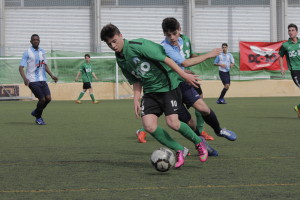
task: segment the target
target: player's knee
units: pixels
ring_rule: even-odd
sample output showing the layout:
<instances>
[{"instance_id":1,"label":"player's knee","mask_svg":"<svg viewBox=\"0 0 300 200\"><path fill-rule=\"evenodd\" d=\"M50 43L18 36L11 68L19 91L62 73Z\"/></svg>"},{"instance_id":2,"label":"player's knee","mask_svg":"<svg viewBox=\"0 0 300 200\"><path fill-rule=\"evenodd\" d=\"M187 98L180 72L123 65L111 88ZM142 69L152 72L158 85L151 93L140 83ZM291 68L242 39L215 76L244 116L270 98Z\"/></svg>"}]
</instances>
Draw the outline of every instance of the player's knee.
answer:
<instances>
[{"instance_id":1,"label":"player's knee","mask_svg":"<svg viewBox=\"0 0 300 200\"><path fill-rule=\"evenodd\" d=\"M224 85L224 88L228 90L230 86L231 85L228 84Z\"/></svg>"},{"instance_id":2,"label":"player's knee","mask_svg":"<svg viewBox=\"0 0 300 200\"><path fill-rule=\"evenodd\" d=\"M51 102L52 98L51 100L51 96L50 98L46 98L46 102L48 103Z\"/></svg>"},{"instance_id":3,"label":"player's knee","mask_svg":"<svg viewBox=\"0 0 300 200\"><path fill-rule=\"evenodd\" d=\"M46 102L46 98L44 97L42 98L40 98L39 101L40 104L45 104Z\"/></svg>"},{"instance_id":4,"label":"player's knee","mask_svg":"<svg viewBox=\"0 0 300 200\"><path fill-rule=\"evenodd\" d=\"M168 120L167 123L168 127L169 127L174 130L178 130L180 127L180 122L177 118L177 120Z\"/></svg>"},{"instance_id":5,"label":"player's knee","mask_svg":"<svg viewBox=\"0 0 300 200\"><path fill-rule=\"evenodd\" d=\"M144 125L144 128L147 132L152 133L157 129L157 126L151 125Z\"/></svg>"}]
</instances>

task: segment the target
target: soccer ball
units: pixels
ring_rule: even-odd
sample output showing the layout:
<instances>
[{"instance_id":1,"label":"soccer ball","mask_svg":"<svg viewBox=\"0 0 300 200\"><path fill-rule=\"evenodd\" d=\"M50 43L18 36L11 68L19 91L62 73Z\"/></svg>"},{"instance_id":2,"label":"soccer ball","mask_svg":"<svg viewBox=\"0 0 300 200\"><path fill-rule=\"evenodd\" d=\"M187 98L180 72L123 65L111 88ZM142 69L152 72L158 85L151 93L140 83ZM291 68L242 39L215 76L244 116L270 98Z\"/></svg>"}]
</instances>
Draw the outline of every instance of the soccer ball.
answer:
<instances>
[{"instance_id":1,"label":"soccer ball","mask_svg":"<svg viewBox=\"0 0 300 200\"><path fill-rule=\"evenodd\" d=\"M169 169L175 165L175 157L173 153L170 149L163 147L161 147L161 148L154 151L151 156L151 161L153 166L154 166L157 171L161 172L165 172L169 170Z\"/></svg>"}]
</instances>

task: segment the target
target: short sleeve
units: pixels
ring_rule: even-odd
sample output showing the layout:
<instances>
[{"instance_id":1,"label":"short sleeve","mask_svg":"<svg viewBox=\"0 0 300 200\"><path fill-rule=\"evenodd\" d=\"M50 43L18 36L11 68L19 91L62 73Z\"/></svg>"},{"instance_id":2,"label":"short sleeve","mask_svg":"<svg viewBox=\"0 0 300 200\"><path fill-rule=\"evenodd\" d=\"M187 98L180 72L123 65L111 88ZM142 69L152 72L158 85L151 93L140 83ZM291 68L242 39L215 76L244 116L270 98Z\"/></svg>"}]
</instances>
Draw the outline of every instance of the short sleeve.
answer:
<instances>
[{"instance_id":1,"label":"short sleeve","mask_svg":"<svg viewBox=\"0 0 300 200\"><path fill-rule=\"evenodd\" d=\"M219 56L217 56L214 61L214 64L218 64L220 61Z\"/></svg>"},{"instance_id":2,"label":"short sleeve","mask_svg":"<svg viewBox=\"0 0 300 200\"><path fill-rule=\"evenodd\" d=\"M23 54L20 64L20 66L27 67L28 55L28 51L25 51Z\"/></svg>"},{"instance_id":3,"label":"short sleeve","mask_svg":"<svg viewBox=\"0 0 300 200\"><path fill-rule=\"evenodd\" d=\"M282 58L285 54L285 49L283 44L280 48L279 53L279 54Z\"/></svg>"},{"instance_id":4,"label":"short sleeve","mask_svg":"<svg viewBox=\"0 0 300 200\"><path fill-rule=\"evenodd\" d=\"M173 60L176 64L181 65L185 60L185 58L177 51L172 48L174 47L171 47L171 46L167 44L163 44L163 47L167 56Z\"/></svg>"},{"instance_id":5,"label":"short sleeve","mask_svg":"<svg viewBox=\"0 0 300 200\"><path fill-rule=\"evenodd\" d=\"M167 57L162 46L158 44L148 40L144 40L144 44L140 46L139 47L138 52L144 57L151 60L156 60L162 62L164 62L165 58Z\"/></svg>"}]
</instances>

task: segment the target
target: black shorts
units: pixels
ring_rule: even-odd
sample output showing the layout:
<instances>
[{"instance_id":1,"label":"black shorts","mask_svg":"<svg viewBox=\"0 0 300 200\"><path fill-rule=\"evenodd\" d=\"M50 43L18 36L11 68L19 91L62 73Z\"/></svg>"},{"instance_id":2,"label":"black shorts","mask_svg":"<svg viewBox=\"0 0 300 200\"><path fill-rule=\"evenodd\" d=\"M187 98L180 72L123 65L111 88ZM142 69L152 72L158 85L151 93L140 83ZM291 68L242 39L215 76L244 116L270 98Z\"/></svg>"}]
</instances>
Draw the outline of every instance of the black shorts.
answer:
<instances>
[{"instance_id":1,"label":"black shorts","mask_svg":"<svg viewBox=\"0 0 300 200\"><path fill-rule=\"evenodd\" d=\"M221 80L223 84L223 85L228 84L230 84L230 73L229 72L225 72L219 71L219 75Z\"/></svg>"},{"instance_id":2,"label":"black shorts","mask_svg":"<svg viewBox=\"0 0 300 200\"><path fill-rule=\"evenodd\" d=\"M197 84L198 88L194 87L194 88L198 93L200 95L204 94L203 93L201 87L201 85L199 84Z\"/></svg>"},{"instance_id":3,"label":"black shorts","mask_svg":"<svg viewBox=\"0 0 300 200\"><path fill-rule=\"evenodd\" d=\"M178 111L182 103L181 96L181 92L179 87L175 89L168 92L158 92L148 93L144 94L144 95L141 102L141 115L142 117L149 114L154 114L159 117L160 116L164 113L166 117L167 116L173 114L178 114Z\"/></svg>"},{"instance_id":4,"label":"black shorts","mask_svg":"<svg viewBox=\"0 0 300 200\"><path fill-rule=\"evenodd\" d=\"M185 104L182 104L178 111L178 116L179 120L185 123L188 123L191 119L192 118L191 115L188 110L184 105Z\"/></svg>"},{"instance_id":5,"label":"black shorts","mask_svg":"<svg viewBox=\"0 0 300 200\"><path fill-rule=\"evenodd\" d=\"M91 87L91 83L89 82L84 82L83 85L83 89L90 89Z\"/></svg>"},{"instance_id":6,"label":"black shorts","mask_svg":"<svg viewBox=\"0 0 300 200\"><path fill-rule=\"evenodd\" d=\"M187 106L185 107L190 108L197 100L201 98L199 94L195 89L194 87L185 82L181 82L180 85L180 87L182 95L182 102Z\"/></svg>"},{"instance_id":7,"label":"black shorts","mask_svg":"<svg viewBox=\"0 0 300 200\"><path fill-rule=\"evenodd\" d=\"M300 70L291 70L291 75L293 80L296 85L296 86L300 88Z\"/></svg>"},{"instance_id":8,"label":"black shorts","mask_svg":"<svg viewBox=\"0 0 300 200\"><path fill-rule=\"evenodd\" d=\"M46 82L47 81L39 81L37 82L31 82L29 83L29 87L34 95L35 95L36 98L40 99L46 96L50 96L51 95L50 92L48 85Z\"/></svg>"}]
</instances>

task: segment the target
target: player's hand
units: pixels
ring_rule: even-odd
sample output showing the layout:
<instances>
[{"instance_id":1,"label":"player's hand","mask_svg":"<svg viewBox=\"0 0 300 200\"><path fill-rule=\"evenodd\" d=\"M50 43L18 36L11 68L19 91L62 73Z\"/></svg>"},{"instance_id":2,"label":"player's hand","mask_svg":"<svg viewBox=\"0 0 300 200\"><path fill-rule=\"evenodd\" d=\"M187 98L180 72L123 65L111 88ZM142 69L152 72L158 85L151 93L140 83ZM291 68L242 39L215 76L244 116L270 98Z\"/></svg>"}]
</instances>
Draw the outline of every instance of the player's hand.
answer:
<instances>
[{"instance_id":1,"label":"player's hand","mask_svg":"<svg viewBox=\"0 0 300 200\"><path fill-rule=\"evenodd\" d=\"M192 85L196 88L199 88L198 84L199 85L198 81L202 80L199 78L198 79L199 75L195 75L186 73L184 73L184 77L183 77L187 83Z\"/></svg>"},{"instance_id":2,"label":"player's hand","mask_svg":"<svg viewBox=\"0 0 300 200\"><path fill-rule=\"evenodd\" d=\"M55 84L58 80L58 78L56 76L52 75L51 78L54 80Z\"/></svg>"},{"instance_id":3,"label":"player's hand","mask_svg":"<svg viewBox=\"0 0 300 200\"><path fill-rule=\"evenodd\" d=\"M208 54L210 58L215 57L221 54L222 52L222 48L216 48L214 49L208 53Z\"/></svg>"},{"instance_id":4,"label":"player's hand","mask_svg":"<svg viewBox=\"0 0 300 200\"><path fill-rule=\"evenodd\" d=\"M140 103L137 99L137 101L134 101L134 107L136 119L137 118L141 117L140 116Z\"/></svg>"},{"instance_id":5,"label":"player's hand","mask_svg":"<svg viewBox=\"0 0 300 200\"><path fill-rule=\"evenodd\" d=\"M30 81L28 79L24 79L24 83L27 87L29 85Z\"/></svg>"},{"instance_id":6,"label":"player's hand","mask_svg":"<svg viewBox=\"0 0 300 200\"><path fill-rule=\"evenodd\" d=\"M189 74L196 74L194 72L190 70L184 69L184 73L185 72Z\"/></svg>"}]
</instances>

